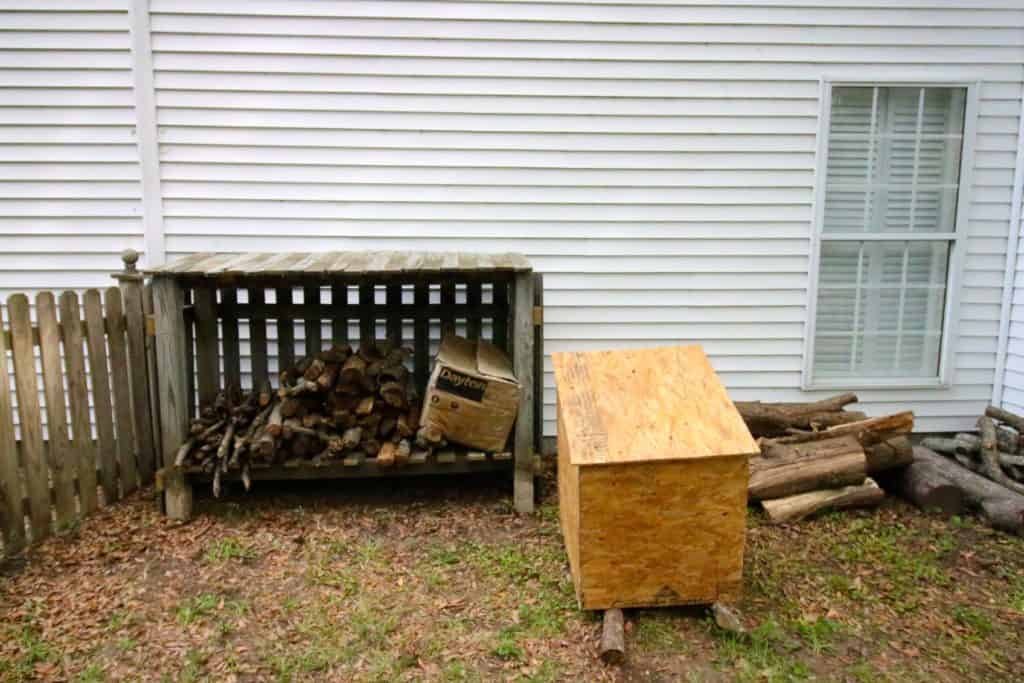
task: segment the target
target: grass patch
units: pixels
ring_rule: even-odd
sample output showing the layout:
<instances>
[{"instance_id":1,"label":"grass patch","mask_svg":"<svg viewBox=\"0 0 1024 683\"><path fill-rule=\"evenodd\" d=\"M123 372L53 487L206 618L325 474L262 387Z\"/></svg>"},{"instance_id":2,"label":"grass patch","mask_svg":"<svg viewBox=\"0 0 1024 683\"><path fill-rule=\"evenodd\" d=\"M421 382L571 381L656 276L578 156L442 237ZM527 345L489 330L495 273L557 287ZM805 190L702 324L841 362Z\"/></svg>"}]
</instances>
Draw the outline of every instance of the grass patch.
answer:
<instances>
[{"instance_id":1,"label":"grass patch","mask_svg":"<svg viewBox=\"0 0 1024 683\"><path fill-rule=\"evenodd\" d=\"M518 633L518 629L510 627L502 629L498 635L497 642L493 650L493 654L499 658L506 661L521 661L524 657L524 653L517 640Z\"/></svg>"},{"instance_id":2,"label":"grass patch","mask_svg":"<svg viewBox=\"0 0 1024 683\"><path fill-rule=\"evenodd\" d=\"M207 593L199 595L187 600L178 607L176 611L176 618L179 624L183 626L187 626L212 613L217 607L219 603L219 597L214 594Z\"/></svg>"},{"instance_id":3,"label":"grass patch","mask_svg":"<svg viewBox=\"0 0 1024 683\"><path fill-rule=\"evenodd\" d=\"M970 630L973 637L981 639L987 638L993 632L993 624L990 618L984 613L967 606L956 606L953 610L953 618L960 624Z\"/></svg>"},{"instance_id":4,"label":"grass patch","mask_svg":"<svg viewBox=\"0 0 1024 683\"><path fill-rule=\"evenodd\" d=\"M731 666L736 681L750 682L763 680L771 683L808 680L812 676L809 668L802 662L794 658L791 653L801 646L787 636L785 632L774 619L769 619L746 635L741 635L714 630L717 640L715 648L718 664Z\"/></svg>"},{"instance_id":5,"label":"grass patch","mask_svg":"<svg viewBox=\"0 0 1024 683\"><path fill-rule=\"evenodd\" d=\"M21 655L14 659L0 659L0 680L6 680L19 681L36 679L35 668L37 664L60 661L60 653L39 635L35 628L28 624L20 627L12 626L5 628L5 638L17 642Z\"/></svg>"},{"instance_id":6,"label":"grass patch","mask_svg":"<svg viewBox=\"0 0 1024 683\"><path fill-rule=\"evenodd\" d=\"M235 538L228 537L215 542L207 551L204 556L207 562L224 562L233 560L247 562L255 559L256 555L255 551Z\"/></svg>"},{"instance_id":7,"label":"grass patch","mask_svg":"<svg viewBox=\"0 0 1024 683\"><path fill-rule=\"evenodd\" d=\"M798 620L793 625L794 630L816 654L831 651L833 642L841 632L842 626L839 622L825 618L812 620Z\"/></svg>"},{"instance_id":8,"label":"grass patch","mask_svg":"<svg viewBox=\"0 0 1024 683\"><path fill-rule=\"evenodd\" d=\"M685 651L685 643L672 619L666 614L655 611L644 611L638 613L634 620L634 629L632 637L640 649L657 652L680 652Z\"/></svg>"}]
</instances>

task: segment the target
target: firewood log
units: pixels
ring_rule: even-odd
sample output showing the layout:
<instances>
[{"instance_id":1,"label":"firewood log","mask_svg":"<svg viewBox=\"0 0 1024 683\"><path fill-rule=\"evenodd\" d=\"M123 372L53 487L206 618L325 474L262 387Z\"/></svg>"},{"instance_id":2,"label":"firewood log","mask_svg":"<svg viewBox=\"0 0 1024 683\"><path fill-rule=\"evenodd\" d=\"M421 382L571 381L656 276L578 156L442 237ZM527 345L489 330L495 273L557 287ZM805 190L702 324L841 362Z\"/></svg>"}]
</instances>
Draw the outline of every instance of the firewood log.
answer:
<instances>
[{"instance_id":1,"label":"firewood log","mask_svg":"<svg viewBox=\"0 0 1024 683\"><path fill-rule=\"evenodd\" d=\"M281 427L283 416L283 410L284 402L275 402L272 410L267 419L266 432L271 436L275 438L279 437L281 433Z\"/></svg>"},{"instance_id":2,"label":"firewood log","mask_svg":"<svg viewBox=\"0 0 1024 683\"><path fill-rule=\"evenodd\" d=\"M864 450L853 436L842 436L838 438L819 441L809 444L790 444L785 454L769 457L759 456L750 459L750 477L748 485L748 495L751 500L779 498L817 489L830 488L863 483L867 472L867 462Z\"/></svg>"},{"instance_id":3,"label":"firewood log","mask_svg":"<svg viewBox=\"0 0 1024 683\"><path fill-rule=\"evenodd\" d=\"M415 435L414 423L410 422L408 415L402 414L396 419L394 432L401 438L409 438Z\"/></svg>"},{"instance_id":4,"label":"firewood log","mask_svg":"<svg viewBox=\"0 0 1024 683\"><path fill-rule=\"evenodd\" d=\"M366 368L366 361L358 353L348 357L342 365L339 384L343 386L347 385L358 386L361 382L365 374Z\"/></svg>"},{"instance_id":5,"label":"firewood log","mask_svg":"<svg viewBox=\"0 0 1024 683\"><path fill-rule=\"evenodd\" d=\"M612 608L604 611L600 647L600 658L606 664L621 664L625 659L625 645L624 616L622 610L618 608Z\"/></svg>"},{"instance_id":6,"label":"firewood log","mask_svg":"<svg viewBox=\"0 0 1024 683\"><path fill-rule=\"evenodd\" d=\"M978 419L979 434L981 438L981 445L980 454L983 474L991 480L1019 494L1024 495L1024 485L1015 481L1004 473L999 463L996 439L995 425L991 417L983 416Z\"/></svg>"},{"instance_id":7,"label":"firewood log","mask_svg":"<svg viewBox=\"0 0 1024 683\"><path fill-rule=\"evenodd\" d=\"M427 424L420 427L416 433L415 442L418 446L429 449L441 446L444 439L443 434L437 426L431 424Z\"/></svg>"},{"instance_id":8,"label":"firewood log","mask_svg":"<svg viewBox=\"0 0 1024 683\"><path fill-rule=\"evenodd\" d=\"M867 472L875 473L906 466L913 462L913 453L911 441L905 437L896 437L864 448L867 461Z\"/></svg>"},{"instance_id":9,"label":"firewood log","mask_svg":"<svg viewBox=\"0 0 1024 683\"><path fill-rule=\"evenodd\" d=\"M341 367L340 363L328 363L316 381L321 392L327 392L332 390L339 375Z\"/></svg>"},{"instance_id":10,"label":"firewood log","mask_svg":"<svg viewBox=\"0 0 1024 683\"><path fill-rule=\"evenodd\" d=\"M389 442L380 445L377 455L377 462L380 467L389 467L395 464L396 459L395 454L397 448L396 444Z\"/></svg>"},{"instance_id":11,"label":"firewood log","mask_svg":"<svg viewBox=\"0 0 1024 683\"><path fill-rule=\"evenodd\" d=\"M823 510L874 506L879 504L884 498L884 492L873 479L868 478L861 484L845 486L840 488L811 491L783 498L762 501L762 505L770 521L777 524L801 519Z\"/></svg>"},{"instance_id":12,"label":"firewood log","mask_svg":"<svg viewBox=\"0 0 1024 683\"><path fill-rule=\"evenodd\" d=\"M281 401L281 415L285 418L300 417L304 410L302 402L298 398L290 397Z\"/></svg>"},{"instance_id":13,"label":"firewood log","mask_svg":"<svg viewBox=\"0 0 1024 683\"><path fill-rule=\"evenodd\" d=\"M296 381L295 385L279 388L278 393L281 398L295 397L305 394L319 392L319 386L314 382L307 380L303 377Z\"/></svg>"},{"instance_id":14,"label":"firewood log","mask_svg":"<svg viewBox=\"0 0 1024 683\"><path fill-rule=\"evenodd\" d=\"M342 442L343 450L348 450L355 449L360 443L362 439L362 428L358 427L353 427L345 431L342 436Z\"/></svg>"},{"instance_id":15,"label":"firewood log","mask_svg":"<svg viewBox=\"0 0 1024 683\"><path fill-rule=\"evenodd\" d=\"M754 437L772 437L785 435L787 428L817 429L864 419L863 414L843 412L843 407L858 400L855 394L849 393L810 403L788 403L736 402L735 405Z\"/></svg>"},{"instance_id":16,"label":"firewood log","mask_svg":"<svg viewBox=\"0 0 1024 683\"><path fill-rule=\"evenodd\" d=\"M182 467L187 457L192 449L196 444L198 440L198 437L192 436L185 441L179 448L175 456L174 466L179 468ZM218 425L223 424L221 421Z\"/></svg>"},{"instance_id":17,"label":"firewood log","mask_svg":"<svg viewBox=\"0 0 1024 683\"><path fill-rule=\"evenodd\" d=\"M382 447L381 442L374 438L363 439L361 446L362 450L368 455L372 457L377 455Z\"/></svg>"},{"instance_id":18,"label":"firewood log","mask_svg":"<svg viewBox=\"0 0 1024 683\"><path fill-rule=\"evenodd\" d=\"M233 422L229 422L217 451L216 455L217 461L225 461L227 457L229 447L231 446L236 427Z\"/></svg>"},{"instance_id":19,"label":"firewood log","mask_svg":"<svg viewBox=\"0 0 1024 683\"><path fill-rule=\"evenodd\" d=\"M403 438L402 440L398 441L394 453L396 465L402 466L408 463L411 455L411 445L409 441Z\"/></svg>"},{"instance_id":20,"label":"firewood log","mask_svg":"<svg viewBox=\"0 0 1024 683\"><path fill-rule=\"evenodd\" d=\"M947 517L963 513L966 505L963 492L957 485L931 462L917 460L904 469L897 483L898 489L902 496L923 510L938 510Z\"/></svg>"},{"instance_id":21,"label":"firewood log","mask_svg":"<svg viewBox=\"0 0 1024 683\"><path fill-rule=\"evenodd\" d=\"M403 409L407 408L408 404L406 389L403 383L395 381L388 381L381 384L379 390L380 396L384 399L387 404L399 409Z\"/></svg>"},{"instance_id":22,"label":"firewood log","mask_svg":"<svg viewBox=\"0 0 1024 683\"><path fill-rule=\"evenodd\" d=\"M1024 496L962 466L953 460L942 456L923 446L914 447L915 462L928 462L957 486L962 491L966 504L973 508L980 508L993 528L1024 536Z\"/></svg>"},{"instance_id":23,"label":"firewood log","mask_svg":"<svg viewBox=\"0 0 1024 683\"><path fill-rule=\"evenodd\" d=\"M378 435L384 438L388 437L394 432L397 421L394 417L385 417L380 421L378 429Z\"/></svg>"},{"instance_id":24,"label":"firewood log","mask_svg":"<svg viewBox=\"0 0 1024 683\"><path fill-rule=\"evenodd\" d=\"M990 405L985 409L985 416L989 417L1009 425L1014 428L1020 433L1024 433L1024 418L1009 411Z\"/></svg>"},{"instance_id":25,"label":"firewood log","mask_svg":"<svg viewBox=\"0 0 1024 683\"><path fill-rule=\"evenodd\" d=\"M402 363L392 363L389 358L382 366L379 373L380 381L385 381L398 382L404 386L407 382L408 370Z\"/></svg>"},{"instance_id":26,"label":"firewood log","mask_svg":"<svg viewBox=\"0 0 1024 683\"><path fill-rule=\"evenodd\" d=\"M369 415L373 412L375 400L373 396L364 397L357 406L354 411L357 416L365 416Z\"/></svg>"},{"instance_id":27,"label":"firewood log","mask_svg":"<svg viewBox=\"0 0 1024 683\"><path fill-rule=\"evenodd\" d=\"M804 432L790 429L792 433L788 436L767 440L762 440L762 444L787 444L804 443L848 435L852 435L865 447L885 441L911 432L913 428L913 412L907 411L891 415L873 418L835 426L825 430L814 432Z\"/></svg>"},{"instance_id":28,"label":"firewood log","mask_svg":"<svg viewBox=\"0 0 1024 683\"><path fill-rule=\"evenodd\" d=\"M313 358L309 363L303 374L304 379L309 382L315 382L323 373L326 367L325 362L319 358Z\"/></svg>"},{"instance_id":29,"label":"firewood log","mask_svg":"<svg viewBox=\"0 0 1024 683\"><path fill-rule=\"evenodd\" d=\"M258 406L263 407L269 405L273 398L273 392L271 387L269 381L264 380L260 387L258 398Z\"/></svg>"}]
</instances>

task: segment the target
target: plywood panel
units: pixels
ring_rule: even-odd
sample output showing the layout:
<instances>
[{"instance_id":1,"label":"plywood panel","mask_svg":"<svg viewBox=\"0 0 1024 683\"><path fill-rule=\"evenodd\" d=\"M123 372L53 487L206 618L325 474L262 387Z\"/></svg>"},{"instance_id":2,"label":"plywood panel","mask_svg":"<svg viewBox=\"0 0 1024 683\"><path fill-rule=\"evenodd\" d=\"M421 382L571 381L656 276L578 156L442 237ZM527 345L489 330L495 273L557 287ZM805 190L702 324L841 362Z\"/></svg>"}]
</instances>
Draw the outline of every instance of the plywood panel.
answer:
<instances>
[{"instance_id":1,"label":"plywood panel","mask_svg":"<svg viewBox=\"0 0 1024 683\"><path fill-rule=\"evenodd\" d=\"M578 465L701 458L713 456L757 453L757 446L700 347L688 346L580 353L556 353L553 357L557 387L564 395L564 421L574 445L570 461Z\"/></svg>"},{"instance_id":2,"label":"plywood panel","mask_svg":"<svg viewBox=\"0 0 1024 683\"><path fill-rule=\"evenodd\" d=\"M702 604L738 598L741 588L743 548L745 535L747 467L745 456L579 467L579 550L578 591L583 609L684 604Z\"/></svg>"}]
</instances>

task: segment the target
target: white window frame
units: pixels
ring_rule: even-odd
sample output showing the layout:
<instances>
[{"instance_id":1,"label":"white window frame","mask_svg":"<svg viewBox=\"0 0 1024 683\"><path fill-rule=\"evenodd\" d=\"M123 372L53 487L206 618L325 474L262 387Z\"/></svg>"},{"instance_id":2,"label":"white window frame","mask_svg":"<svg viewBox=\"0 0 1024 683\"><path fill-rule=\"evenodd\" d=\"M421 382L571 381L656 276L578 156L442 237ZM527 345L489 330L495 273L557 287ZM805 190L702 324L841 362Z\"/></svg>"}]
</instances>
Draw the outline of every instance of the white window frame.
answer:
<instances>
[{"instance_id":1,"label":"white window frame","mask_svg":"<svg viewBox=\"0 0 1024 683\"><path fill-rule=\"evenodd\" d=\"M967 233L972 186L980 81L955 81L920 78L862 81L839 78L824 78L820 81L819 118L815 164L815 187L812 207L813 217L811 236L802 376L801 385L804 390L898 388L917 389L948 389L952 383L959 324L960 294L963 266L968 246ZM915 377L874 377L816 380L813 375L815 329L826 191L832 93L833 87L945 87L966 89L963 133L954 232L928 234L935 241L948 241L950 245L938 373L935 378ZM868 233L834 233L829 235L829 241L850 240L863 241L902 240L906 238L900 233L885 233L876 235ZM921 238L921 233L914 233L914 238Z\"/></svg>"}]
</instances>

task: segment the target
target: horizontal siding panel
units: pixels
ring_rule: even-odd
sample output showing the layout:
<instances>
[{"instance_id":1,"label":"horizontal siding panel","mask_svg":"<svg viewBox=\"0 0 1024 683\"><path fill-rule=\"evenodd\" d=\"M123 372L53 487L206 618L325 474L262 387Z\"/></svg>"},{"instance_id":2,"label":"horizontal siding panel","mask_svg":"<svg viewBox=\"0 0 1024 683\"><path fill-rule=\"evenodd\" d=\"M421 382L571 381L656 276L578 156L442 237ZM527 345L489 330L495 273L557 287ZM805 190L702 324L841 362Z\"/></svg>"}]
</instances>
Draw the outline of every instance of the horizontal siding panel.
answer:
<instances>
[{"instance_id":1,"label":"horizontal siding panel","mask_svg":"<svg viewBox=\"0 0 1024 683\"><path fill-rule=\"evenodd\" d=\"M157 13L220 15L245 15L405 19L410 18L432 19L438 17L466 20L539 21L648 24L757 24L890 26L904 24L915 26L960 28L969 27L1001 27L1019 25L1024 19L1024 11L996 10L874 8L871 12L847 7L766 7L727 3L717 6L688 4L680 6L560 4L556 11L542 3L500 3L398 2L375 0L324 3L307 0L253 0L234 6L211 0L153 0L151 10Z\"/></svg>"}]
</instances>

